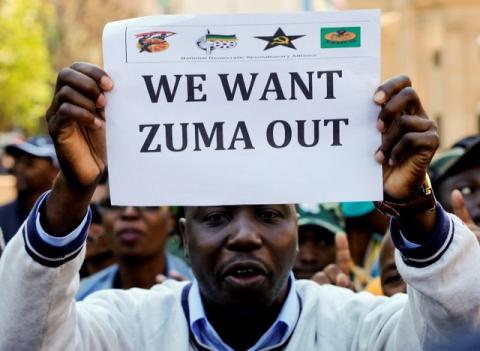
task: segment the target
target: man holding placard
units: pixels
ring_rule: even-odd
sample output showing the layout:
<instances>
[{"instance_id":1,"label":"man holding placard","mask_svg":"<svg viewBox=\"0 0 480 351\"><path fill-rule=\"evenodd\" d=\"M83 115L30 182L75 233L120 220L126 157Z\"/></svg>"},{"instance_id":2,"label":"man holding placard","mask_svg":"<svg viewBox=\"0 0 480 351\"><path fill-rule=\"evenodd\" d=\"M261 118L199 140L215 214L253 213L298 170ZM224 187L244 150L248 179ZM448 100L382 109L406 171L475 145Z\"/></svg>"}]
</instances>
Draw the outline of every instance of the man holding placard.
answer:
<instances>
[{"instance_id":1,"label":"man holding placard","mask_svg":"<svg viewBox=\"0 0 480 351\"><path fill-rule=\"evenodd\" d=\"M189 206L180 224L186 250L195 278L193 283L168 281L149 290L105 291L93 295L80 304L74 301L90 213L88 207L93 191L106 166L105 127L105 93L115 90L114 83L105 71L91 64L77 63L59 73L54 99L47 113L49 130L55 144L61 168L52 190L40 198L21 231L8 246L0 262L0 331L0 350L310 350L419 350L443 339L449 331L460 324L475 327L480 307L480 278L480 249L473 234L457 218L446 213L435 201L426 173L431 159L439 143L435 125L427 116L408 78L403 76L388 80L376 90L373 99L381 107L376 126L383 139L374 157L383 167L384 200L378 206L393 217L391 227L392 237L397 248L397 265L410 290L408 294L389 299L327 285L321 286L306 280L295 281L291 274L297 250L297 218L294 206L286 204L273 205ZM277 174L270 174L273 183Z\"/></svg>"}]
</instances>

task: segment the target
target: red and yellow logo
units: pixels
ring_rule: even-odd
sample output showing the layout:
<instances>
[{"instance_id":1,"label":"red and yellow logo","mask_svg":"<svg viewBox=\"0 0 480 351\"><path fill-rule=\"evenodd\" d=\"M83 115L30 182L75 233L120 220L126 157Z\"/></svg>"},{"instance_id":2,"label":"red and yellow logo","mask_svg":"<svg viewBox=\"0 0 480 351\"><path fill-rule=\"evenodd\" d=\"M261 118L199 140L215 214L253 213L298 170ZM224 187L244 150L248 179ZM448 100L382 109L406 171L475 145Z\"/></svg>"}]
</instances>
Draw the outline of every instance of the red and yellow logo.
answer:
<instances>
[{"instance_id":1,"label":"red and yellow logo","mask_svg":"<svg viewBox=\"0 0 480 351\"><path fill-rule=\"evenodd\" d=\"M136 45L140 52L144 52L155 53L163 51L169 48L169 43L165 39L177 33L165 31L156 31L152 32L149 32L137 34L135 35L138 40Z\"/></svg>"}]
</instances>

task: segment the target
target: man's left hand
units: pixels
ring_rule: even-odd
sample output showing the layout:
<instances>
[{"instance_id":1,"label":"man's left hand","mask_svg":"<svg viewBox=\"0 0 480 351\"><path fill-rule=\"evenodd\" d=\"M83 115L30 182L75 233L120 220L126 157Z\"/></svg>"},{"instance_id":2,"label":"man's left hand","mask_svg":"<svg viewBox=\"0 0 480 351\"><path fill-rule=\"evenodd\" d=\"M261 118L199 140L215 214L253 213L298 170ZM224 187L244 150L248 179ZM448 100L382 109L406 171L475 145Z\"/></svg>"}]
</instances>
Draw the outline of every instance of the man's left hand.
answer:
<instances>
[{"instance_id":1,"label":"man's left hand","mask_svg":"<svg viewBox=\"0 0 480 351\"><path fill-rule=\"evenodd\" d=\"M398 76L383 83L377 90L374 96L375 103L382 106L377 122L377 128L382 134L382 143L374 158L383 165L384 195L390 199L399 203L406 202L414 198L418 193L423 183L430 162L439 144L439 138L435 123L429 119L423 108L418 96L412 87L410 79L405 76Z\"/></svg>"}]
</instances>

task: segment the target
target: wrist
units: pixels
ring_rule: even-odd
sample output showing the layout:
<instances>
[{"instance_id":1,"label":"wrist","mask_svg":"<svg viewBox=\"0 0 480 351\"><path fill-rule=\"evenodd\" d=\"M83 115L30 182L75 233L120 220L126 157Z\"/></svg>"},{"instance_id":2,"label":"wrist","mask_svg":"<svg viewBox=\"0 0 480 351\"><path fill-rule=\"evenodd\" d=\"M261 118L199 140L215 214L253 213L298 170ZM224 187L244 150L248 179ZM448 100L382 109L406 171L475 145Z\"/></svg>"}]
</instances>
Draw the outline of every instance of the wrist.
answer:
<instances>
[{"instance_id":1,"label":"wrist","mask_svg":"<svg viewBox=\"0 0 480 351\"><path fill-rule=\"evenodd\" d=\"M40 210L41 216L41 225L51 236L63 236L71 231L79 225L88 210L91 198L95 190L97 182L88 186L80 186L69 183L64 175L61 171L54 182L51 192Z\"/></svg>"},{"instance_id":2,"label":"wrist","mask_svg":"<svg viewBox=\"0 0 480 351\"><path fill-rule=\"evenodd\" d=\"M379 202L375 202L376 207L383 213L388 216L398 219L400 218L417 217L425 213L434 212L436 205L436 201L428 174L425 174L424 179L418 191L413 196L406 200L401 201L390 198L386 193L384 201Z\"/></svg>"}]
</instances>

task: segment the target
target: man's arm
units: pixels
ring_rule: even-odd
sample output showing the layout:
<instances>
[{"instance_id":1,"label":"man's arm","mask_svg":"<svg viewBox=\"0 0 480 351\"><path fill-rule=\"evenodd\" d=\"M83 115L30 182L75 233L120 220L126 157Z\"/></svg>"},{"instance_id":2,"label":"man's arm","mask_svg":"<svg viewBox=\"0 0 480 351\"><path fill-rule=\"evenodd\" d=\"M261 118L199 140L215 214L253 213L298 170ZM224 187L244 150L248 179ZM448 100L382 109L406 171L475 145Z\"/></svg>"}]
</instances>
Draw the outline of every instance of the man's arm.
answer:
<instances>
[{"instance_id":1,"label":"man's arm","mask_svg":"<svg viewBox=\"0 0 480 351\"><path fill-rule=\"evenodd\" d=\"M42 216L42 224L47 232L54 236L62 236L69 232L78 225L86 212L97 183L105 168L106 162L104 111L106 100L103 92L112 89L113 83L105 72L96 66L84 63L75 63L69 68L64 69L59 73L54 97L46 116L49 132L54 142L61 169L45 205L41 210Z\"/></svg>"},{"instance_id":2,"label":"man's arm","mask_svg":"<svg viewBox=\"0 0 480 351\"><path fill-rule=\"evenodd\" d=\"M480 305L478 272L480 268L480 251L473 234L456 218L447 214L438 203L433 207L434 202L422 201L429 198L425 192L426 174L431 160L439 144L439 139L435 124L429 120L420 102L407 77L397 77L382 84L375 95L375 102L381 106L377 127L382 134L382 144L374 158L383 165L384 179L384 197L396 214L391 223L391 235L397 249L396 262L400 273L407 284L408 304L403 310L398 324L395 328L396 333L388 339L388 349L401 349L424 348L445 339L454 328L476 326Z\"/></svg>"},{"instance_id":3,"label":"man's arm","mask_svg":"<svg viewBox=\"0 0 480 351\"><path fill-rule=\"evenodd\" d=\"M88 206L97 182L105 168L105 136L104 121L105 91L112 89L112 83L104 71L95 66L83 63L77 63L59 73L53 101L46 114L49 132L54 142L61 169L50 193L41 197L25 222L6 249L0 261L0 279L2 287L0 291L0 329L3 333L0 342L0 350L18 349L25 350L44 349L51 346L55 349L70 349L79 340L74 323L75 319L74 297L78 286L78 271L83 259L84 243L89 222Z\"/></svg>"}]
</instances>

